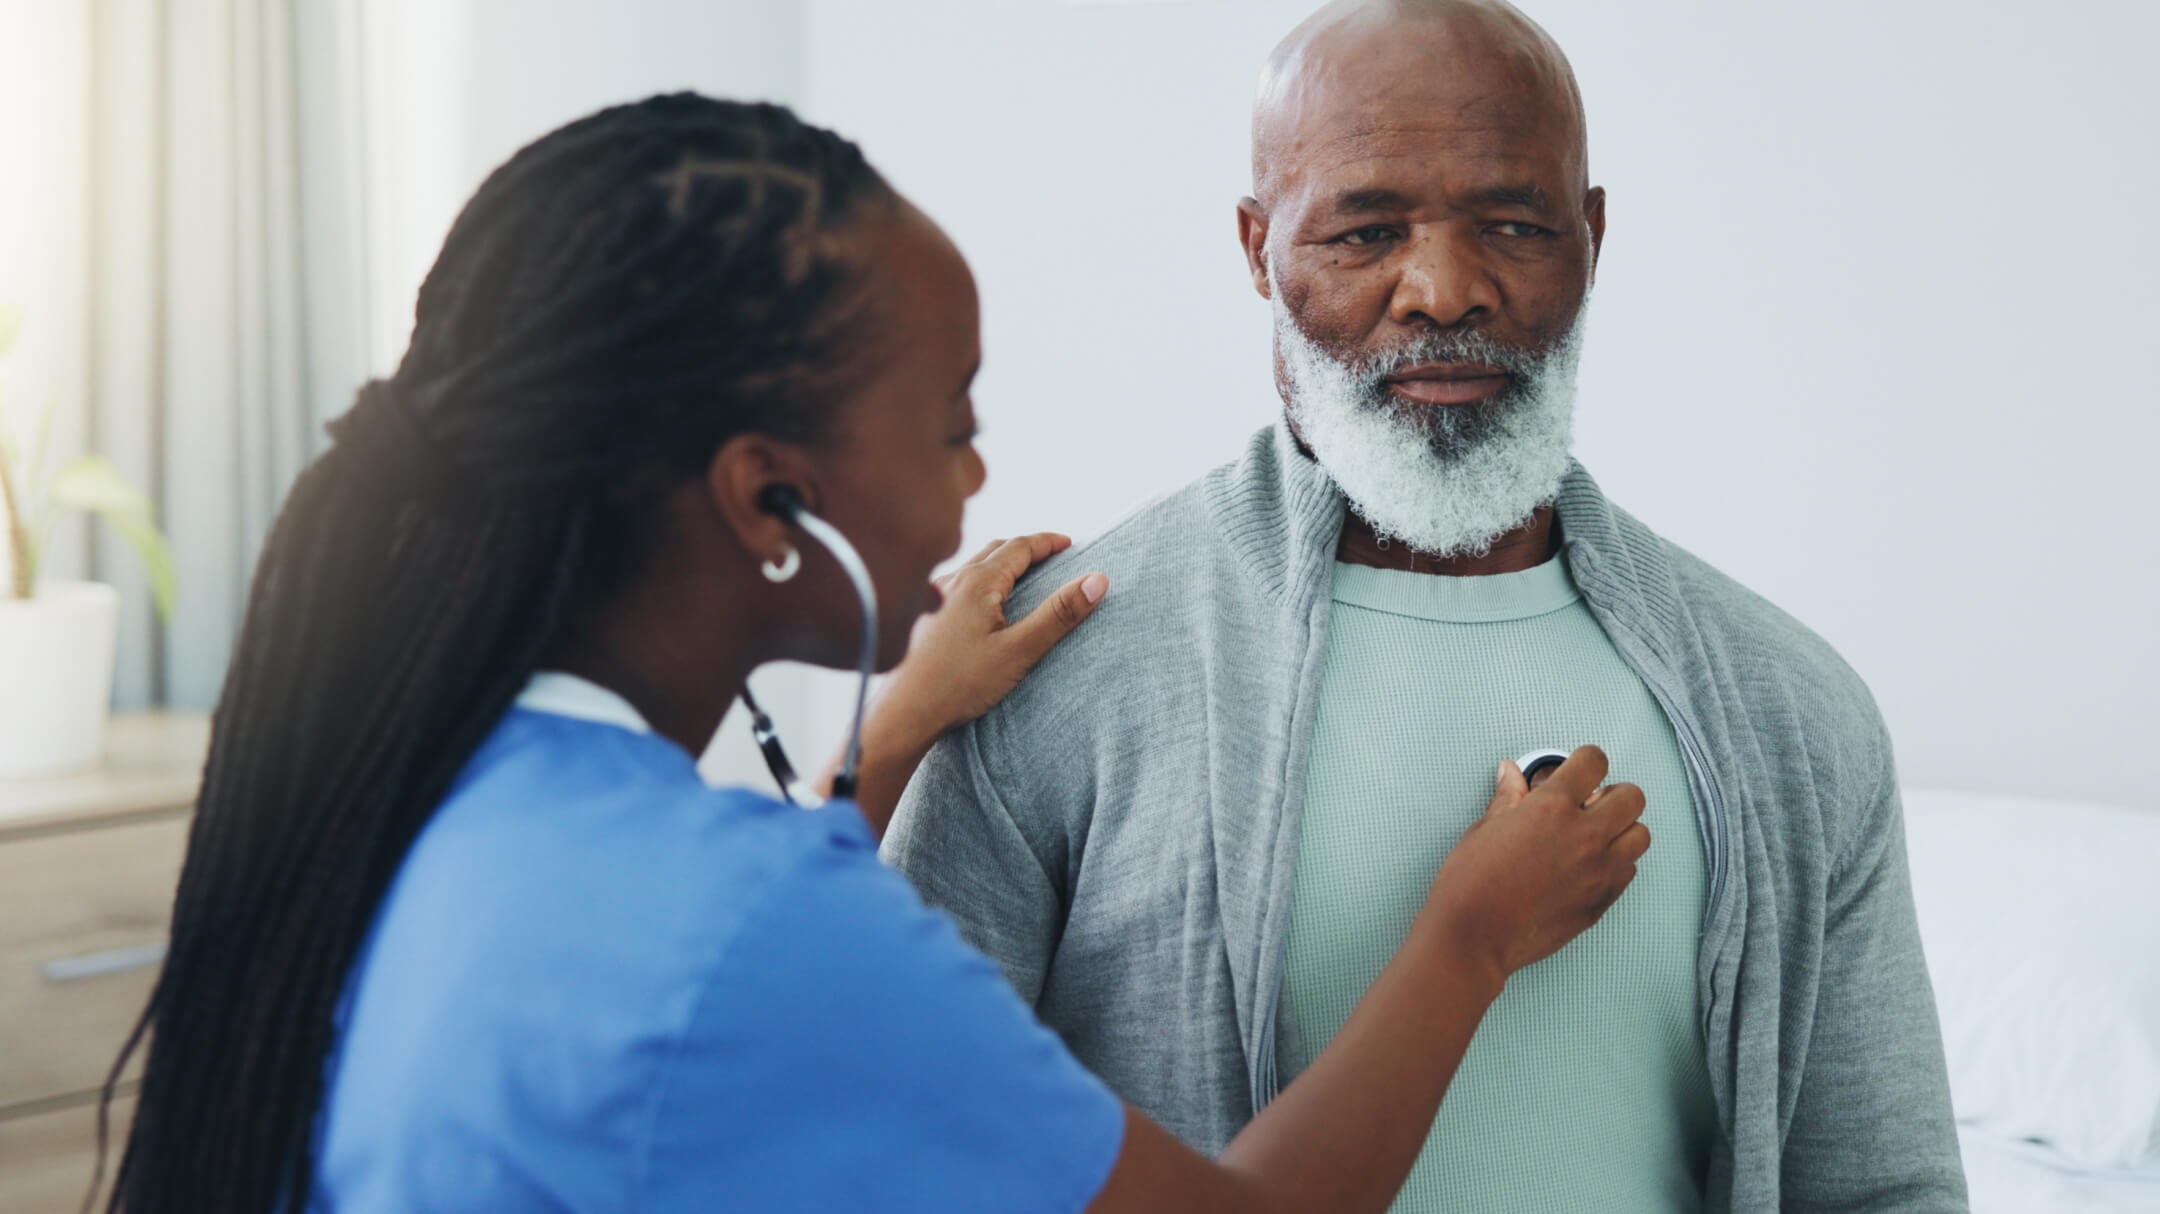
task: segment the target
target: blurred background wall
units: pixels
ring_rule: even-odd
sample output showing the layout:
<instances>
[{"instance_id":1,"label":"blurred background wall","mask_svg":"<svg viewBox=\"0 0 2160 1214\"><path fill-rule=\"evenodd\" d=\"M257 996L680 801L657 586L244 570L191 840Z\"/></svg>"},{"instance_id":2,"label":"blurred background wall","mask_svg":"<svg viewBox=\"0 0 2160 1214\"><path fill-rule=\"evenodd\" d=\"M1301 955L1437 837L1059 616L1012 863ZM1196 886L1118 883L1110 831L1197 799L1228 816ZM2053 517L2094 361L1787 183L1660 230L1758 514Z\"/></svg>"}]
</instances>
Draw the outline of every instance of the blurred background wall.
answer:
<instances>
[{"instance_id":1,"label":"blurred background wall","mask_svg":"<svg viewBox=\"0 0 2160 1214\"><path fill-rule=\"evenodd\" d=\"M1765 6L1716 0L1535 0L1525 6L1572 55L1590 112L1593 178L1608 188L1610 224L1583 374L1577 451L1618 502L1821 631L1869 679L1891 723L1908 781L2160 805L2135 764L2160 722L2146 689L2160 682L2160 517L2148 490L2160 458L2160 400L2146 375L2160 262L2139 206L2160 192L2160 93L2144 60L2160 37L2160 7L2131 0L2077 0L2049 7L1880 0ZM992 477L971 517L969 542L1045 527L1085 536L1228 457L1278 410L1267 375L1267 309L1250 290L1234 239L1233 204L1248 186L1246 112L1259 59L1312 6L1304 0L526 0L329 0L307 17L314 63L345 64L358 121L302 120L342 131L353 215L304 235L318 251L309 290L353 301L339 330L380 374L403 347L415 288L455 210L487 170L526 140L603 103L676 87L785 101L861 140L878 166L953 233L981 280L987 361L978 395ZM77 103L113 83L101 57L127 21L260 13L270 0L0 0L0 290L30 311L13 387L73 401L131 371L93 358L95 157ZM756 679L801 757L838 740L847 698L844 680L778 668ZM213 648L250 552L236 527L182 569L197 610L183 634ZM762 778L734 720L707 764L721 778ZM159 492L176 518L206 467L165 454ZM215 685L193 666L162 693L199 703ZM356 365L308 406L334 415L364 370ZM91 437L84 405L67 437Z\"/></svg>"}]
</instances>

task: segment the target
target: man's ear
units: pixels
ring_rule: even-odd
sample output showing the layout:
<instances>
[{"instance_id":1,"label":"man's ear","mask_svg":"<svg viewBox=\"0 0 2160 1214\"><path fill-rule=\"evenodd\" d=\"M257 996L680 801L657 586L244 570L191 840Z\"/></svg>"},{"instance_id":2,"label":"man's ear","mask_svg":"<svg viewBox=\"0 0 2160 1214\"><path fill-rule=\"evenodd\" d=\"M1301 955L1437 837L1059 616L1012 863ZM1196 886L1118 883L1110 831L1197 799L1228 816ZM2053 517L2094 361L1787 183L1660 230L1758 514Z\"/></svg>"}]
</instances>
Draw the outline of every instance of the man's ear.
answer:
<instances>
[{"instance_id":1,"label":"man's ear","mask_svg":"<svg viewBox=\"0 0 2160 1214\"><path fill-rule=\"evenodd\" d=\"M1602 187L1593 187L1586 195L1584 206L1591 237L1590 276L1594 283L1597 264L1601 253L1606 221L1605 207L1606 193Z\"/></svg>"},{"instance_id":2,"label":"man's ear","mask_svg":"<svg viewBox=\"0 0 2160 1214\"><path fill-rule=\"evenodd\" d=\"M721 445L706 468L705 491L712 507L749 553L759 561L778 560L789 543L790 521L765 509L763 499L772 485L791 485L811 513L822 513L823 492L816 470L800 448L760 434L739 434Z\"/></svg>"},{"instance_id":3,"label":"man's ear","mask_svg":"<svg viewBox=\"0 0 2160 1214\"><path fill-rule=\"evenodd\" d=\"M1244 197L1238 204L1238 229L1240 241L1256 291L1263 299L1272 299L1272 288L1269 279L1266 245L1269 228L1268 217L1262 206L1254 197Z\"/></svg>"}]
</instances>

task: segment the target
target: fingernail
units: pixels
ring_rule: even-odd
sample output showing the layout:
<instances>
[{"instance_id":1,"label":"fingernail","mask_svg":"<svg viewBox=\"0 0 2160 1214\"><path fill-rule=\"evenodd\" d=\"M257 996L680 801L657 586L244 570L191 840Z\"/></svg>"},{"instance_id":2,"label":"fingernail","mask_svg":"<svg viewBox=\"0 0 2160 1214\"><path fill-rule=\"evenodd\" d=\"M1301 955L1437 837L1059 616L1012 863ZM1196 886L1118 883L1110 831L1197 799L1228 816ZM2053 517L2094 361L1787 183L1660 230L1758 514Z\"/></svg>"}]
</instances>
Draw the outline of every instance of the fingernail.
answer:
<instances>
[{"instance_id":1,"label":"fingernail","mask_svg":"<svg viewBox=\"0 0 2160 1214\"><path fill-rule=\"evenodd\" d=\"M1081 584L1081 591L1090 604L1099 602L1107 590L1108 582L1107 577L1100 573L1093 573L1084 578Z\"/></svg>"}]
</instances>

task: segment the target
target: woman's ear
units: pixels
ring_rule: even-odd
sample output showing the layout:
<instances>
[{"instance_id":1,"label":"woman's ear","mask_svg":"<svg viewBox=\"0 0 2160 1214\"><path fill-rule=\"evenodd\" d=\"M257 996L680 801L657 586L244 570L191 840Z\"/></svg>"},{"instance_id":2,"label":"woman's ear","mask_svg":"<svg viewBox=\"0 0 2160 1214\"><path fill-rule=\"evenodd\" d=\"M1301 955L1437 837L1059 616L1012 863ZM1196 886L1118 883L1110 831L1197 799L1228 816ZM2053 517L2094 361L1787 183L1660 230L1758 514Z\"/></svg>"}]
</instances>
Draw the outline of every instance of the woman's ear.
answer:
<instances>
[{"instance_id":1,"label":"woman's ear","mask_svg":"<svg viewBox=\"0 0 2160 1214\"><path fill-rule=\"evenodd\" d=\"M822 497L815 469L799 447L758 434L741 434L722 444L708 465L704 488L713 508L748 552L760 561L780 562L789 546L790 520L772 508L775 486L792 488L804 508L816 513Z\"/></svg>"}]
</instances>

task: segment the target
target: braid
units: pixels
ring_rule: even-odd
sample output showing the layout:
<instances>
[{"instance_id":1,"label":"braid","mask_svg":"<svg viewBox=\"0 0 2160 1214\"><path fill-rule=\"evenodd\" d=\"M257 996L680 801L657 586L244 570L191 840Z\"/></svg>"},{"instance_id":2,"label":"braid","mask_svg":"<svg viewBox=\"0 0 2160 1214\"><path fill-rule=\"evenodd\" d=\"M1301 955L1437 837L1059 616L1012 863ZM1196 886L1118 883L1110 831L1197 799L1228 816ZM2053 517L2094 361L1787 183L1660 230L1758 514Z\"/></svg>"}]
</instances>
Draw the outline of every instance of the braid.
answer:
<instances>
[{"instance_id":1,"label":"braid","mask_svg":"<svg viewBox=\"0 0 2160 1214\"><path fill-rule=\"evenodd\" d=\"M170 953L147 1007L106 1082L107 1104L130 1055L149 1040L137 1115L113 1182L110 1211L277 1214L304 1209L312 1189L314 1128L346 978L400 863L472 755L510 706L579 599L606 593L640 566L656 500L739 432L817 438L839 370L856 266L835 250L863 200L891 197L853 145L774 106L730 104L682 93L606 110L540 139L495 172L461 214L420 294L414 339L393 383L371 384L334 430L339 441L296 481L264 547L213 724L213 740L175 902Z\"/></svg>"}]
</instances>

